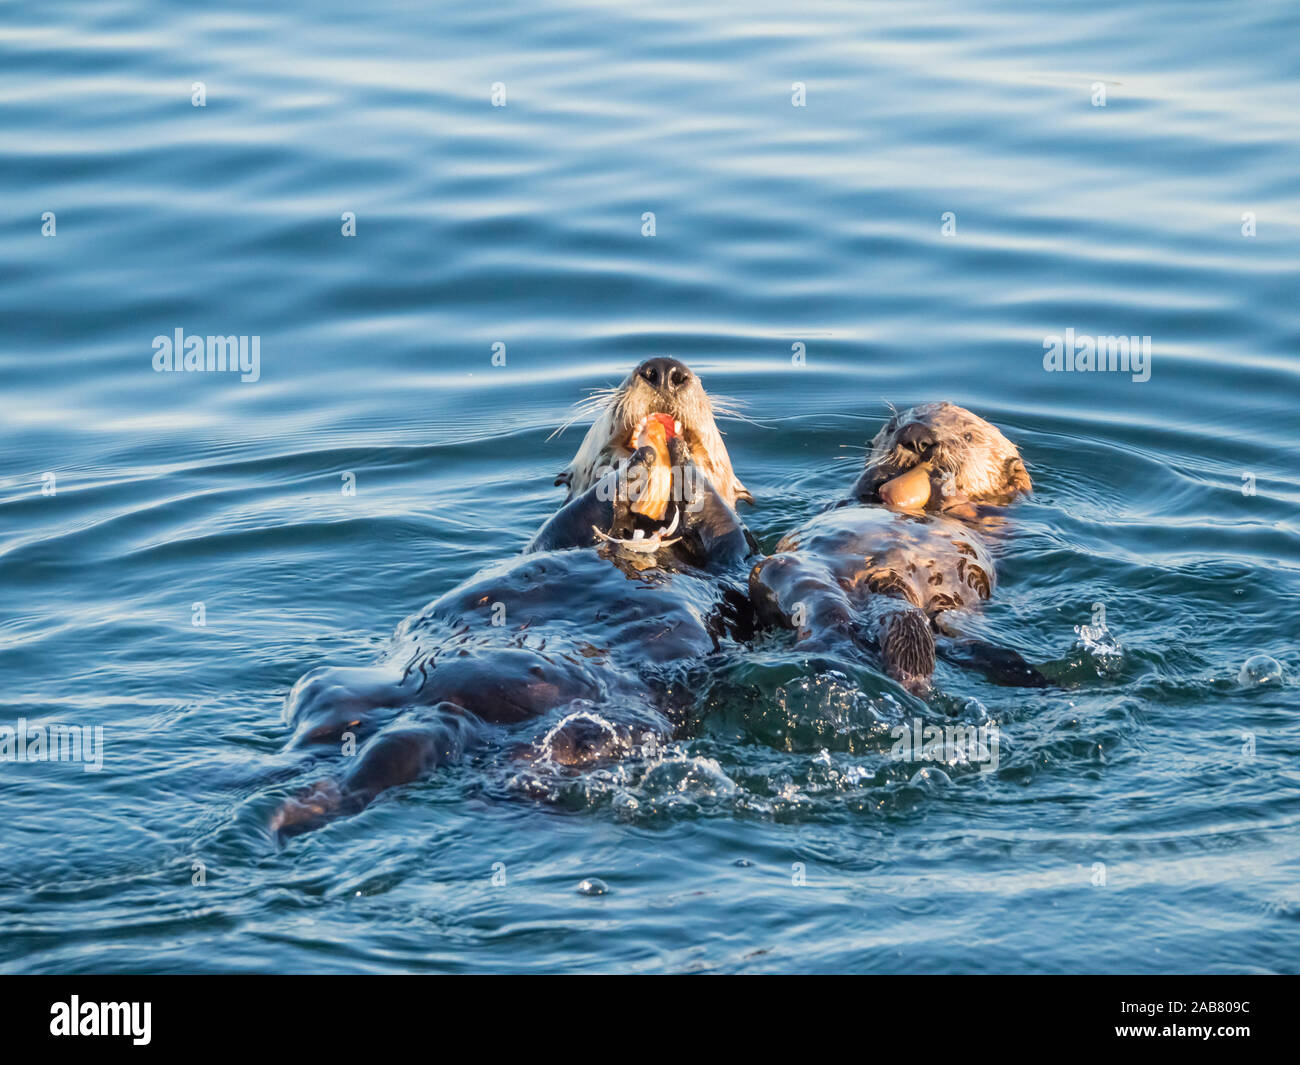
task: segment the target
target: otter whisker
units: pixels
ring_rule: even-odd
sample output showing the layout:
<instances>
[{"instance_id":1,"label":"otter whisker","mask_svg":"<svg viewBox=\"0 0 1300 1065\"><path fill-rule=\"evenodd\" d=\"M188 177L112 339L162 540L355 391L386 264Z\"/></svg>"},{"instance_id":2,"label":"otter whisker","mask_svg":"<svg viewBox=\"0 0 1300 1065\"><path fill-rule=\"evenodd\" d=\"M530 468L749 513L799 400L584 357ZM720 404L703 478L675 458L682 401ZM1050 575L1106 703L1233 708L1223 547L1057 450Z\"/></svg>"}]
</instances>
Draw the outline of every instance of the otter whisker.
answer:
<instances>
[{"instance_id":1,"label":"otter whisker","mask_svg":"<svg viewBox=\"0 0 1300 1065\"><path fill-rule=\"evenodd\" d=\"M562 434L568 428L574 424L582 415L583 411L576 411L567 418L548 435L546 439L547 442Z\"/></svg>"},{"instance_id":2,"label":"otter whisker","mask_svg":"<svg viewBox=\"0 0 1300 1065\"><path fill-rule=\"evenodd\" d=\"M596 415L608 408L613 401L616 389L610 388L591 389L592 394L579 401L574 405L566 419L547 437L548 441L559 435L566 429L585 416Z\"/></svg>"},{"instance_id":3,"label":"otter whisker","mask_svg":"<svg viewBox=\"0 0 1300 1065\"><path fill-rule=\"evenodd\" d=\"M737 397L710 393L709 401L715 411L722 411L728 413L737 413L741 410L750 406L749 402Z\"/></svg>"},{"instance_id":4,"label":"otter whisker","mask_svg":"<svg viewBox=\"0 0 1300 1065\"><path fill-rule=\"evenodd\" d=\"M714 414L719 420L728 421L736 421L752 425L760 428L769 429L775 429L777 426L737 412L723 411L714 410Z\"/></svg>"},{"instance_id":5,"label":"otter whisker","mask_svg":"<svg viewBox=\"0 0 1300 1065\"><path fill-rule=\"evenodd\" d=\"M720 395L710 395L711 410L715 417L727 420L733 420L756 426L760 428L772 429L777 427L771 424L763 422L745 413L745 409L750 406L749 402L735 397Z\"/></svg>"}]
</instances>

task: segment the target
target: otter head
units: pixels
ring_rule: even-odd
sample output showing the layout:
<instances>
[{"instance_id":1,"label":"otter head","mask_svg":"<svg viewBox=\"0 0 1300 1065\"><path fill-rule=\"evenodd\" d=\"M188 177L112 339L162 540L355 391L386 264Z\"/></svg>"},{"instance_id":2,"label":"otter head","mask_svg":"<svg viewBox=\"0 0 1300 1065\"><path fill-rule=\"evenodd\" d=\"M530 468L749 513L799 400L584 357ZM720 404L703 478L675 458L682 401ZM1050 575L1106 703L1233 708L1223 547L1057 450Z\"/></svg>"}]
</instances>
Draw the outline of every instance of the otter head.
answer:
<instances>
[{"instance_id":1,"label":"otter head","mask_svg":"<svg viewBox=\"0 0 1300 1065\"><path fill-rule=\"evenodd\" d=\"M673 418L694 464L732 508L740 499L752 503L753 497L734 474L731 461L714 419L714 405L697 376L679 360L659 356L643 362L617 388L598 394L577 412L595 411L596 417L570 465L555 482L569 486L568 499L581 494L598 481L603 474L630 456L633 433L652 415L661 414Z\"/></svg>"},{"instance_id":2,"label":"otter head","mask_svg":"<svg viewBox=\"0 0 1300 1065\"><path fill-rule=\"evenodd\" d=\"M962 516L962 510L980 504L1004 506L1033 487L1017 448L995 427L962 407L943 402L925 404L894 415L872 440L865 468L854 489L854 496L864 502L881 503L908 511L947 511Z\"/></svg>"}]
</instances>

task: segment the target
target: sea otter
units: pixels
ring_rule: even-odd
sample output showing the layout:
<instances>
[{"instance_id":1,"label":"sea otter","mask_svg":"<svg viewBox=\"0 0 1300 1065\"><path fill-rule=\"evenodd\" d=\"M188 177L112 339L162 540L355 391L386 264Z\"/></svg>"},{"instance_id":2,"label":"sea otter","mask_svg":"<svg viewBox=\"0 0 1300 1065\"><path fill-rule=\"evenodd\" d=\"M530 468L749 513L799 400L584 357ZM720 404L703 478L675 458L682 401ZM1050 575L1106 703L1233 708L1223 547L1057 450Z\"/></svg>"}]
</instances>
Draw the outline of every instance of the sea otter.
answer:
<instances>
[{"instance_id":1,"label":"sea otter","mask_svg":"<svg viewBox=\"0 0 1300 1065\"><path fill-rule=\"evenodd\" d=\"M389 787L415 780L474 746L500 740L503 752L564 766L581 766L630 753L649 735L658 745L685 722L680 681L684 668L721 648L737 621L754 543L712 477L734 492L739 489L699 382L676 360L656 359L642 364L610 399L610 409L626 413L598 419L584 440L579 454L627 454L618 464L571 500L541 528L523 555L485 569L402 623L384 660L371 668L317 668L296 682L286 701L285 718L294 730L289 748L330 747L350 755L339 772L284 801L271 816L270 828L281 839L360 810Z\"/></svg>"},{"instance_id":2,"label":"sea otter","mask_svg":"<svg viewBox=\"0 0 1300 1065\"><path fill-rule=\"evenodd\" d=\"M878 651L885 672L917 695L928 692L936 654L935 630L943 636L937 647L947 657L982 670L999 682L1042 687L1046 680L1015 652L960 636L952 613L988 600L995 585L995 568L988 541L996 509L1031 491L1031 482L1018 450L997 428L961 407L946 402L926 404L893 416L872 440L864 468L849 496L781 540L774 555L757 563L750 576L751 597L760 619L796 628L799 646L810 651L864 647Z\"/></svg>"}]
</instances>

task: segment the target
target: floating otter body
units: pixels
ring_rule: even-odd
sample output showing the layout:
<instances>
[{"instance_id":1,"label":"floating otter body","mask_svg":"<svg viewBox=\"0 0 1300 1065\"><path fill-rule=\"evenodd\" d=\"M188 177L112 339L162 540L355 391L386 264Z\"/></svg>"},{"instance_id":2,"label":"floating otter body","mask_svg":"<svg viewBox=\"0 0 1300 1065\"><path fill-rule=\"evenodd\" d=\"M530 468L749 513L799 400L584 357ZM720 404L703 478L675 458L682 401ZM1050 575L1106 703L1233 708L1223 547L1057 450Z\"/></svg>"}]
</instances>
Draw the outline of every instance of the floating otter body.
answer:
<instances>
[{"instance_id":1,"label":"floating otter body","mask_svg":"<svg viewBox=\"0 0 1300 1065\"><path fill-rule=\"evenodd\" d=\"M1045 680L1013 652L956 636L952 612L974 608L993 593L997 575L988 543L986 507L1005 505L1032 486L1018 451L995 427L960 407L939 402L894 415L872 441L866 465L849 498L779 541L776 554L756 565L750 577L751 596L761 618L796 628L799 645L811 651L856 645L878 651L886 673L914 692L926 693L936 656L935 630L951 637L939 648L954 659L982 669L1000 681L1041 687Z\"/></svg>"},{"instance_id":2,"label":"floating otter body","mask_svg":"<svg viewBox=\"0 0 1300 1065\"><path fill-rule=\"evenodd\" d=\"M297 681L286 702L286 719L294 730L291 749L328 745L348 753L342 772L319 781L281 804L269 825L281 839L358 811L389 787L419 779L471 748L495 740L515 747L515 755L573 767L627 755L649 734L659 744L683 725L686 707L668 697L669 679L726 642L752 552L751 538L704 470L731 470L718 456L695 452L687 439L708 440L713 421L704 406L708 425L681 420L670 390L658 397L659 410L639 414L631 427L599 421L587 435L615 432L623 443L649 414L673 415L617 466L571 500L541 528L523 555L485 569L401 624L385 659L373 668L318 668ZM663 537L663 521L672 523L674 538Z\"/></svg>"}]
</instances>

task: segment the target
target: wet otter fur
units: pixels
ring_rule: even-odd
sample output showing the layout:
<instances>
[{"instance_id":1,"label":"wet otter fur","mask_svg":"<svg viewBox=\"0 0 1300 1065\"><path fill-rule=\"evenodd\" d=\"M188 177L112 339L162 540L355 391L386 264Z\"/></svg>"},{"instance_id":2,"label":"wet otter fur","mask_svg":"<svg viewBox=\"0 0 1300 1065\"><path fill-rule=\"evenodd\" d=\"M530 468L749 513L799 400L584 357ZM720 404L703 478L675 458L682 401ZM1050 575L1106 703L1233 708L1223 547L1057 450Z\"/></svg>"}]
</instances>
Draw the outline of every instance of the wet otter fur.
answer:
<instances>
[{"instance_id":1,"label":"wet otter fur","mask_svg":"<svg viewBox=\"0 0 1300 1065\"><path fill-rule=\"evenodd\" d=\"M672 466L673 494L664 517L675 530L646 551L646 534L656 523L634 510L638 476L664 461L659 447L641 446L569 502L541 528L524 554L488 568L437 599L401 625L383 662L366 668L316 668L293 685L284 712L293 733L289 749L339 751L346 755L339 770L284 800L272 814L268 827L281 840L359 811L393 786L417 780L477 747L496 742L513 757L578 768L633 753L648 735L659 745L687 722L689 708L680 693L682 673L729 641L748 601L740 590L753 557L752 539L699 463L689 438L701 439L697 422L682 421L696 432L675 434L664 446ZM628 441L622 426L611 421L609 431ZM597 441L612 454L618 440ZM671 392L658 401L671 407Z\"/></svg>"},{"instance_id":2,"label":"wet otter fur","mask_svg":"<svg viewBox=\"0 0 1300 1065\"><path fill-rule=\"evenodd\" d=\"M928 693L937 649L954 660L979 669L1003 683L1042 687L1046 680L1016 653L958 635L953 613L974 608L992 595L997 577L988 534L997 509L1033 489L1019 451L997 428L960 406L933 402L894 415L873 438L862 473L845 499L779 541L775 554L756 565L750 576L751 597L760 620L796 628L798 645L809 651L861 647L878 653L885 672L915 694ZM936 646L935 631L945 638Z\"/></svg>"}]
</instances>

